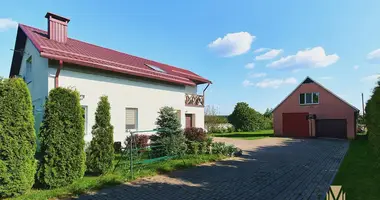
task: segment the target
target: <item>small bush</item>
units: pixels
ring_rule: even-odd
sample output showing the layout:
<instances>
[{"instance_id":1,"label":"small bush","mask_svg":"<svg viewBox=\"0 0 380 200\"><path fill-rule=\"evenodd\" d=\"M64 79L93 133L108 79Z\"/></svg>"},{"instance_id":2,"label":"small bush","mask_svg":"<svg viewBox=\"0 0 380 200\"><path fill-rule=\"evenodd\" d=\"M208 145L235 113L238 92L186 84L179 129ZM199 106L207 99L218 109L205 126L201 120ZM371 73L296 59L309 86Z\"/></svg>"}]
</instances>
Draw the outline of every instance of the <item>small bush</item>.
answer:
<instances>
[{"instance_id":1,"label":"small bush","mask_svg":"<svg viewBox=\"0 0 380 200\"><path fill-rule=\"evenodd\" d=\"M36 150L36 139L34 127L34 123L32 103L29 91L24 81L18 78L6 79L2 80L0 79L0 198L2 197L15 196L24 193L30 189L34 183L35 179L34 178L36 170L36 161L34 157Z\"/></svg>"},{"instance_id":2,"label":"small bush","mask_svg":"<svg viewBox=\"0 0 380 200\"><path fill-rule=\"evenodd\" d=\"M200 154L204 154L208 153L208 148L207 144L209 144L205 141L200 143L199 144L199 148Z\"/></svg>"},{"instance_id":3,"label":"small bush","mask_svg":"<svg viewBox=\"0 0 380 200\"><path fill-rule=\"evenodd\" d=\"M166 137L160 138L157 142L163 147L163 151L164 155L171 156L177 156L181 157L185 155L187 150L186 139L183 134L178 134L180 135L174 135ZM156 150L161 151L161 149L160 148L156 148Z\"/></svg>"},{"instance_id":4,"label":"small bush","mask_svg":"<svg viewBox=\"0 0 380 200\"><path fill-rule=\"evenodd\" d=\"M183 156L186 152L187 147L186 142L187 141L182 129L181 128L181 124L174 109L171 107L164 107L159 110L159 115L156 122L158 130L159 130L156 135L152 135L150 139L151 139L153 148L152 149L152 154L155 156L164 154L172 156Z\"/></svg>"},{"instance_id":5,"label":"small bush","mask_svg":"<svg viewBox=\"0 0 380 200\"><path fill-rule=\"evenodd\" d=\"M148 142L150 137L148 135L140 134L134 134L133 137L132 141L133 143L133 148L139 148L137 149L145 148L149 145ZM131 136L128 136L125 141L124 143L126 147L130 148L131 142Z\"/></svg>"},{"instance_id":6,"label":"small bush","mask_svg":"<svg viewBox=\"0 0 380 200\"><path fill-rule=\"evenodd\" d=\"M232 156L237 150L237 148L233 145L227 145L223 142L214 142L216 143L212 143L212 154L219 154L228 156Z\"/></svg>"},{"instance_id":7,"label":"small bush","mask_svg":"<svg viewBox=\"0 0 380 200\"><path fill-rule=\"evenodd\" d=\"M194 128L187 128L184 130L185 138L186 136L187 140L192 141L202 142L206 140L206 135L205 131L201 128L197 128L193 127Z\"/></svg>"},{"instance_id":8,"label":"small bush","mask_svg":"<svg viewBox=\"0 0 380 200\"><path fill-rule=\"evenodd\" d=\"M121 142L114 142L114 149L115 153L121 153L122 147Z\"/></svg>"},{"instance_id":9,"label":"small bush","mask_svg":"<svg viewBox=\"0 0 380 200\"><path fill-rule=\"evenodd\" d=\"M230 133L235 132L235 128L232 126L231 126L227 128L227 132Z\"/></svg>"},{"instance_id":10,"label":"small bush","mask_svg":"<svg viewBox=\"0 0 380 200\"><path fill-rule=\"evenodd\" d=\"M107 96L101 96L95 115L95 124L92 128L92 135L93 137L87 152L86 161L87 170L92 173L97 174L104 174L113 168L114 153L113 140L113 127L110 122L111 118L110 111L111 107Z\"/></svg>"},{"instance_id":11,"label":"small bush","mask_svg":"<svg viewBox=\"0 0 380 200\"><path fill-rule=\"evenodd\" d=\"M45 111L42 125L40 129L41 149L42 159L41 159L37 175L38 181L42 186L50 188L59 187L71 184L76 180L82 178L85 172L84 131L84 124L83 111L80 102L79 92L64 88L56 88L51 90L45 104Z\"/></svg>"},{"instance_id":12,"label":"small bush","mask_svg":"<svg viewBox=\"0 0 380 200\"><path fill-rule=\"evenodd\" d=\"M199 151L200 143L195 141L189 141L188 144L188 151L190 154L194 154L197 155Z\"/></svg>"}]
</instances>

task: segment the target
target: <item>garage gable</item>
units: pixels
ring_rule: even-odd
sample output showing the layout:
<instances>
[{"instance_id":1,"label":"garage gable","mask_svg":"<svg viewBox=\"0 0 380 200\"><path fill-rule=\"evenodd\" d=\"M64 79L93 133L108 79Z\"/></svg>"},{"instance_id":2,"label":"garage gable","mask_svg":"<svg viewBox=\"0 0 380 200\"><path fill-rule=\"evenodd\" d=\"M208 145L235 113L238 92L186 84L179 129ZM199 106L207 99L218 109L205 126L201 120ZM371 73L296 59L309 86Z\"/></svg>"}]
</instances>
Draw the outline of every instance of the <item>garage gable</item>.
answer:
<instances>
[{"instance_id":1,"label":"garage gable","mask_svg":"<svg viewBox=\"0 0 380 200\"><path fill-rule=\"evenodd\" d=\"M327 94L336 98L339 102L344 104L351 108L354 112L359 112L359 109L358 109L341 98L323 86L319 83L315 81L309 77L306 77L304 81L303 81L282 101L273 109L273 112L277 112L275 111L284 104L288 99L292 97L293 99L296 98L299 100L298 94L302 93L313 92L317 92L311 89L304 89L307 88L320 88L317 90L322 90ZM299 104L300 102L298 101L294 102L294 101L291 103L295 103ZM310 85L316 85L317 87L308 86Z\"/></svg>"}]
</instances>

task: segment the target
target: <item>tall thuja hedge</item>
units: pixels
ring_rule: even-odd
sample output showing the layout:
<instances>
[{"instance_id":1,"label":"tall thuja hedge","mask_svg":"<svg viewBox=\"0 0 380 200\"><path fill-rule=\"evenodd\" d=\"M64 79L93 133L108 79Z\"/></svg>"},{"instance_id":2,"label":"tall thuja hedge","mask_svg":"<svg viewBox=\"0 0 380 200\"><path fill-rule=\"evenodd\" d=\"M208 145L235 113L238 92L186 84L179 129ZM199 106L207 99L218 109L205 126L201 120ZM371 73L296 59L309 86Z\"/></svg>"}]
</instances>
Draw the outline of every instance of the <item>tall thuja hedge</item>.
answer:
<instances>
[{"instance_id":1,"label":"tall thuja hedge","mask_svg":"<svg viewBox=\"0 0 380 200\"><path fill-rule=\"evenodd\" d=\"M113 167L112 162L114 158L113 135L113 127L110 122L111 118L110 113L110 104L107 96L101 96L95 115L95 124L92 128L92 134L93 138L87 151L86 161L87 169L90 172L98 174L103 174L109 171Z\"/></svg>"},{"instance_id":2,"label":"tall thuja hedge","mask_svg":"<svg viewBox=\"0 0 380 200\"><path fill-rule=\"evenodd\" d=\"M24 193L31 188L34 183L34 177L36 170L36 161L34 157L36 149L36 139L34 131L34 123L32 103L29 91L24 81L18 78L8 79L0 80L0 198L2 197L13 196Z\"/></svg>"},{"instance_id":3,"label":"tall thuja hedge","mask_svg":"<svg viewBox=\"0 0 380 200\"><path fill-rule=\"evenodd\" d=\"M62 88L56 88L51 90L45 104L45 111L44 116L40 130L41 148L42 157L38 171L37 177L39 183L46 187L51 188L63 186L70 184L84 175L85 169L84 136L84 123L83 112L80 103L79 93L70 89Z\"/></svg>"},{"instance_id":4,"label":"tall thuja hedge","mask_svg":"<svg viewBox=\"0 0 380 200\"><path fill-rule=\"evenodd\" d=\"M369 137L369 140L376 153L378 153L380 160L380 79L377 83L376 87L373 89L373 93L371 97L367 102L365 110L366 110L365 117L365 121L367 125Z\"/></svg>"},{"instance_id":5,"label":"tall thuja hedge","mask_svg":"<svg viewBox=\"0 0 380 200\"><path fill-rule=\"evenodd\" d=\"M157 119L156 123L158 130L157 134L151 137L152 143L152 149L155 155L161 154L165 155L174 156L181 156L185 153L187 148L186 143L186 138L181 128L181 124L176 112L173 107L164 107L159 110L159 115ZM162 148L156 148L153 146L162 146Z\"/></svg>"}]
</instances>

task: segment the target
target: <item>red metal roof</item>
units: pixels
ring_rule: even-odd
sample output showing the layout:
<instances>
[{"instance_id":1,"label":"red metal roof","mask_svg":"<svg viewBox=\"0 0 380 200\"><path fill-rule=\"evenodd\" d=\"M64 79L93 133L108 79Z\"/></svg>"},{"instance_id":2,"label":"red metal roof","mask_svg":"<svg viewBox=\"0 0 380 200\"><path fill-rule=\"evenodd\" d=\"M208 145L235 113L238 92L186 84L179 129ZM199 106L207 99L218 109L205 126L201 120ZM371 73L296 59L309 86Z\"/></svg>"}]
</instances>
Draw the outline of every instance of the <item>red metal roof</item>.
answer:
<instances>
[{"instance_id":1,"label":"red metal roof","mask_svg":"<svg viewBox=\"0 0 380 200\"><path fill-rule=\"evenodd\" d=\"M47 32L42 30L21 24L18 25L21 29L32 42L38 50L42 57L59 60L66 62L105 70L158 80L185 85L193 85L212 82L190 71L150 60L138 57L87 43L77 40L69 38L65 44L48 39ZM159 67L167 73L158 72L147 66L147 64Z\"/></svg>"}]
</instances>

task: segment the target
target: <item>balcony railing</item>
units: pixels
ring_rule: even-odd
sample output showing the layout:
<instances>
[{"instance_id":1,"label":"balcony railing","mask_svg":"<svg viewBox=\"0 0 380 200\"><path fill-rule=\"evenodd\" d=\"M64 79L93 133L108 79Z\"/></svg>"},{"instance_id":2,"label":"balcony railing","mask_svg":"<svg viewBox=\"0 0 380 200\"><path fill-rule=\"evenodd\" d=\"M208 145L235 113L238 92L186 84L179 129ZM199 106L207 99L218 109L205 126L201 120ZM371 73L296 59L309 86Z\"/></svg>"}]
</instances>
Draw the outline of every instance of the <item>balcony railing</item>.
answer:
<instances>
[{"instance_id":1,"label":"balcony railing","mask_svg":"<svg viewBox=\"0 0 380 200\"><path fill-rule=\"evenodd\" d=\"M185 105L187 106L191 106L204 107L204 97L203 95L191 94L185 94Z\"/></svg>"}]
</instances>

